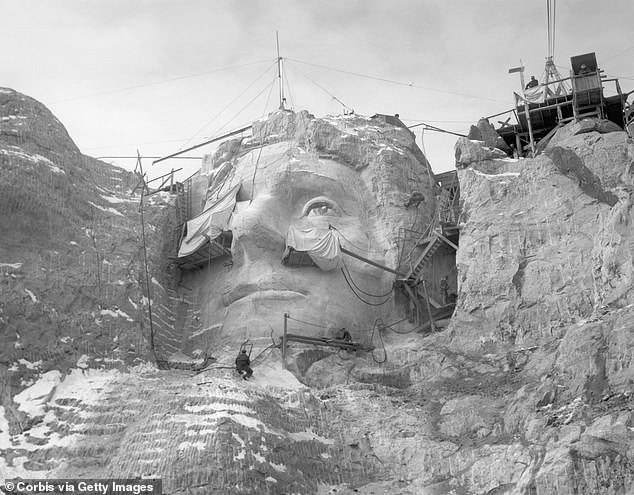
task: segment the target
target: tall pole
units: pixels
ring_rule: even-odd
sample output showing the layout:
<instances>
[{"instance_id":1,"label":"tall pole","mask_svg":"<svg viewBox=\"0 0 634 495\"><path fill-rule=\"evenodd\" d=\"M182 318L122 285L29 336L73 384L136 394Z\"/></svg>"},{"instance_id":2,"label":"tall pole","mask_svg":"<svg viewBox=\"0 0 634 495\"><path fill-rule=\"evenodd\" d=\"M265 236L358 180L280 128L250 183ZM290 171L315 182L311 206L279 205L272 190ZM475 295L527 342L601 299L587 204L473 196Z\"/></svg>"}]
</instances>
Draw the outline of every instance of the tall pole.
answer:
<instances>
[{"instance_id":1,"label":"tall pole","mask_svg":"<svg viewBox=\"0 0 634 495\"><path fill-rule=\"evenodd\" d=\"M432 313L431 306L429 302L429 297L427 291L426 285L426 281L422 279L422 285L426 303L427 308L429 316L430 326L432 332L436 332L436 328Z\"/></svg>"},{"instance_id":2,"label":"tall pole","mask_svg":"<svg viewBox=\"0 0 634 495\"><path fill-rule=\"evenodd\" d=\"M286 360L287 335L287 321L289 316L287 312L284 315L284 325L282 343L282 361L283 369L287 369Z\"/></svg>"},{"instance_id":3,"label":"tall pole","mask_svg":"<svg viewBox=\"0 0 634 495\"><path fill-rule=\"evenodd\" d=\"M529 105L526 96L525 89L524 70L524 66L520 64L520 67L514 68L509 70L509 73L518 72L520 73L520 78L525 111L527 122L529 134L529 138L533 155L535 155L535 147L533 135L532 126L530 115Z\"/></svg>"},{"instance_id":4,"label":"tall pole","mask_svg":"<svg viewBox=\"0 0 634 495\"><path fill-rule=\"evenodd\" d=\"M145 179L143 175L140 152L137 149L137 164L140 170L140 179L142 183L140 202L139 208L141 217L142 237L143 245L144 263L148 302L148 311L150 327L150 347L152 356L156 363L157 359L154 343L154 333L152 311L152 298L149 274L148 265L147 249L146 242L144 220L144 207L143 202L145 190Z\"/></svg>"},{"instance_id":5,"label":"tall pole","mask_svg":"<svg viewBox=\"0 0 634 495\"><path fill-rule=\"evenodd\" d=\"M279 38L278 31L276 31L277 56L278 76L279 92L280 104L279 109L282 110L284 109L284 103L285 99L284 97L282 80L281 75L281 60L279 46Z\"/></svg>"}]
</instances>

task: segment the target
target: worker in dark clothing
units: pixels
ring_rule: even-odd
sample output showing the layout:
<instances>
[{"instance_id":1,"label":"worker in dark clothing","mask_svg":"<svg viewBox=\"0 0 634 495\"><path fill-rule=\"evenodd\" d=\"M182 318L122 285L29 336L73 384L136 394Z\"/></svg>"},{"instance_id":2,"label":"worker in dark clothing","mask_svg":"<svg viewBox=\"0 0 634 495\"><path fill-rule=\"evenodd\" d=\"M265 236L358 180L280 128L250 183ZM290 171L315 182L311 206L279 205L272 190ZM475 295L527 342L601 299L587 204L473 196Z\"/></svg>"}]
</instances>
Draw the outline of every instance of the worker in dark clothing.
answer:
<instances>
[{"instance_id":1,"label":"worker in dark clothing","mask_svg":"<svg viewBox=\"0 0 634 495\"><path fill-rule=\"evenodd\" d=\"M241 374L245 373L245 375L241 377L246 380L252 376L253 372L250 366L250 359L245 349L243 349L238 355L235 361L237 371Z\"/></svg>"},{"instance_id":2,"label":"worker in dark clothing","mask_svg":"<svg viewBox=\"0 0 634 495\"><path fill-rule=\"evenodd\" d=\"M335 338L337 340L339 340L347 342L352 342L352 338L350 333L344 328L339 329Z\"/></svg>"},{"instance_id":3,"label":"worker in dark clothing","mask_svg":"<svg viewBox=\"0 0 634 495\"><path fill-rule=\"evenodd\" d=\"M338 330L335 339L346 343L352 343L352 339L351 334L347 331L345 327L342 327L342 328ZM348 346L341 346L340 349L344 350L347 352L352 352L352 349Z\"/></svg>"},{"instance_id":4,"label":"worker in dark clothing","mask_svg":"<svg viewBox=\"0 0 634 495\"><path fill-rule=\"evenodd\" d=\"M536 80L535 76L531 76L531 78L529 82L527 84L525 89L529 89L538 86L539 82Z\"/></svg>"},{"instance_id":5,"label":"worker in dark clothing","mask_svg":"<svg viewBox=\"0 0 634 495\"><path fill-rule=\"evenodd\" d=\"M448 291L449 289L447 277L443 277L440 281L440 292L442 297L443 305L446 305L448 302Z\"/></svg>"}]
</instances>

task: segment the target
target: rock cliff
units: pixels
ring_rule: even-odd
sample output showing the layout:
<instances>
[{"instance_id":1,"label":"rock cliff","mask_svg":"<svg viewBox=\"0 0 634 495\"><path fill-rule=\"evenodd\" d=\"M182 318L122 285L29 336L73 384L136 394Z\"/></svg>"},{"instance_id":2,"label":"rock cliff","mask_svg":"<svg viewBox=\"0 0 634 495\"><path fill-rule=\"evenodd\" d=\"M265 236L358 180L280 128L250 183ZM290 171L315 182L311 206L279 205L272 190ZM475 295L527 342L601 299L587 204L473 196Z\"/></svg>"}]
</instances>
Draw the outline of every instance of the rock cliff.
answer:
<instances>
[{"instance_id":1,"label":"rock cliff","mask_svg":"<svg viewBox=\"0 0 634 495\"><path fill-rule=\"evenodd\" d=\"M495 147L498 139L480 124L471 136L484 141L460 139L455 147L462 211L459 247L456 256L458 303L449 327L438 333L421 333L407 317L409 306L392 289L393 276L346 259L349 274L373 305L361 305L340 271L323 272L313 266L287 266L281 264L287 225L332 225L342 236L342 243L391 268L400 266L400 228L420 231L433 219L436 194L427 164L407 130L357 116L317 119L307 113L278 112L254 124L252 138L229 141L205 159L192 187L198 201L212 202L224 188L238 184L230 263L212 262L181 277L170 263L178 195L156 194L144 206L151 287L144 285L138 194L134 175L80 154L59 122L39 103L12 90L0 90L0 164L7 181L0 182L0 219L5 236L0 236L1 302L0 482L15 477L161 477L167 493L451 494L634 494L632 392L633 251L632 198L634 149L626 134L595 121L563 127L535 159L512 160ZM356 353L292 344L287 357L291 371L282 369L280 351L270 345L269 332L279 338L284 311L290 312L292 331L328 337L339 324L352 330L354 337L376 347L373 353ZM148 293L154 303L157 356L211 354L218 360L206 370L158 370L149 362ZM248 337L254 344L254 379L244 383L231 368L238 345ZM407 200L418 192L425 200L413 206ZM405 317L397 326L377 325L377 317L386 323Z\"/></svg>"}]
</instances>

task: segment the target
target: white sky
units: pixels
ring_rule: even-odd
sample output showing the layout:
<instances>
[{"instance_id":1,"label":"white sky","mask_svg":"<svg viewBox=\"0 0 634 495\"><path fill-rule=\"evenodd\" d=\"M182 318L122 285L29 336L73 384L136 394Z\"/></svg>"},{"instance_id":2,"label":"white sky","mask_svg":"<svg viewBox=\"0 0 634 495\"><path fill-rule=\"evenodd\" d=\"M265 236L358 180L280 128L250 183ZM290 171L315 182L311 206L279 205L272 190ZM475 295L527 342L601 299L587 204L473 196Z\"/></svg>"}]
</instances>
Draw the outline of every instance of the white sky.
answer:
<instances>
[{"instance_id":1,"label":"white sky","mask_svg":"<svg viewBox=\"0 0 634 495\"><path fill-rule=\"evenodd\" d=\"M276 35L277 29L288 83L287 100L295 110L306 109L318 116L343 113L334 96L362 115L398 113L407 125L423 122L464 134L479 118L513 108L512 92L519 90L519 74L508 74L508 69L520 65L520 58L526 67L526 77L541 75L548 52L547 0L248 0L0 0L0 86L10 87L42 102L60 119L82 151L90 156L127 155L163 156L260 117L278 106L278 87L274 87L267 107L268 85L275 79ZM620 77L623 91L634 89L634 2L630 0L560 0L556 6L555 61L562 75L568 75L569 57L594 51L605 74ZM455 136L425 131L424 149L436 173L452 169ZM193 161L170 161L154 167L151 175L184 165L191 174L200 164ZM397 84L316 67L307 63L403 83ZM127 168L134 167L134 160L107 159ZM416 128L417 142L421 145L421 131ZM190 153L200 157L206 148Z\"/></svg>"}]
</instances>

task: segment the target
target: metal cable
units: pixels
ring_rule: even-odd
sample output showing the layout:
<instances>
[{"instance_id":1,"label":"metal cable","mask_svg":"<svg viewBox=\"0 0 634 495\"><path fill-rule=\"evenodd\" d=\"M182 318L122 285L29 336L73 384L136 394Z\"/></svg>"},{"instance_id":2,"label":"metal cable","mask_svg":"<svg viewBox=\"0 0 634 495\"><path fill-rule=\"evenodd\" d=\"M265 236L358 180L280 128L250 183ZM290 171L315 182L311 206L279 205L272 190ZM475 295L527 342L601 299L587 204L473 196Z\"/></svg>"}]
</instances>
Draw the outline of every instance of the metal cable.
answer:
<instances>
[{"instance_id":1,"label":"metal cable","mask_svg":"<svg viewBox=\"0 0 634 495\"><path fill-rule=\"evenodd\" d=\"M377 295L366 292L357 285L354 281L352 277L348 268L342 258L343 271L345 269L347 275L353 286L360 292L365 295L378 298L381 298L389 296L394 290L393 285L389 292L388 293Z\"/></svg>"}]
</instances>

